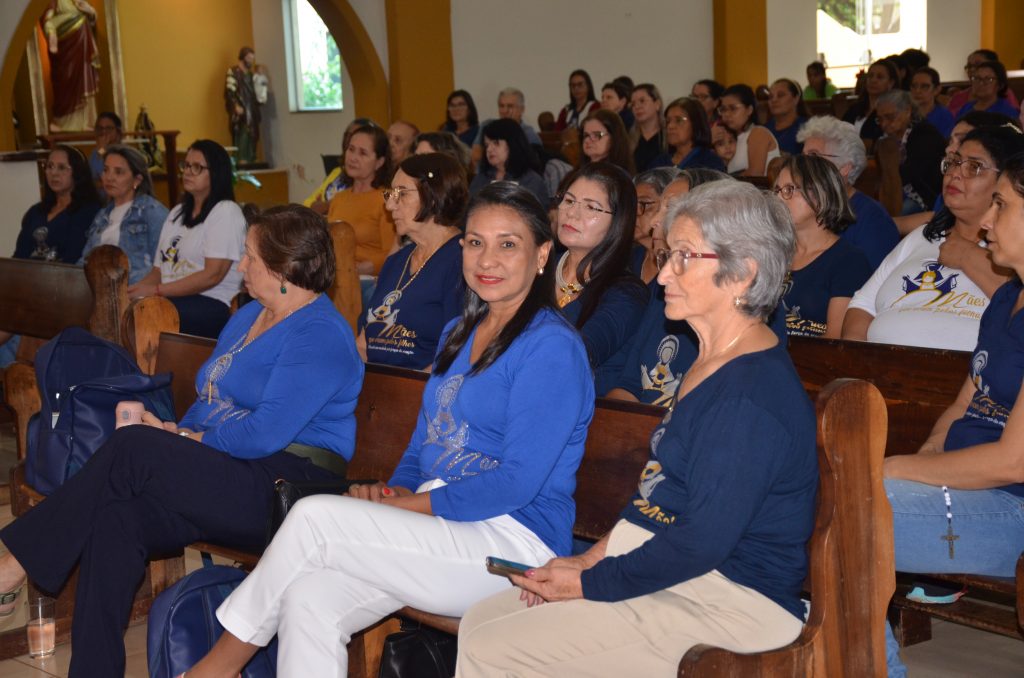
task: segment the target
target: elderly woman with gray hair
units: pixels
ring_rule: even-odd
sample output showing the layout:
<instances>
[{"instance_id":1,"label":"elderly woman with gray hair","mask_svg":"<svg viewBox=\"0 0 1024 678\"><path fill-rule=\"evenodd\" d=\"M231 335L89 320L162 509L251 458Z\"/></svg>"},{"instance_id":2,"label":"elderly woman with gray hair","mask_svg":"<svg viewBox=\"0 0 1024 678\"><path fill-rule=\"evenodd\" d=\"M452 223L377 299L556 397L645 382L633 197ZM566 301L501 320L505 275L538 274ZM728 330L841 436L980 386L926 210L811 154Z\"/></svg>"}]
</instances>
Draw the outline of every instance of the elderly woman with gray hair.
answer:
<instances>
[{"instance_id":1,"label":"elderly woman with gray hair","mask_svg":"<svg viewBox=\"0 0 1024 678\"><path fill-rule=\"evenodd\" d=\"M899 241L900 235L895 223L880 203L854 188L854 184L867 165L865 146L853 125L829 116L817 116L807 121L797 136L797 141L804 145L803 154L822 157L832 162L839 170L844 180L848 198L857 220L842 233L842 238L862 251L867 257L872 268L876 268Z\"/></svg>"},{"instance_id":2,"label":"elderly woman with gray hair","mask_svg":"<svg viewBox=\"0 0 1024 678\"><path fill-rule=\"evenodd\" d=\"M945 154L946 140L942 133L919 115L916 106L908 92L903 90L890 90L879 97L875 109L878 122L885 136L897 140L900 146L900 162L899 167L903 196L902 216L931 210L942 189L942 174L939 167Z\"/></svg>"},{"instance_id":3,"label":"elderly woman with gray hair","mask_svg":"<svg viewBox=\"0 0 1024 678\"><path fill-rule=\"evenodd\" d=\"M634 235L634 245L630 259L630 270L647 284L651 284L657 275L658 271L654 257L654 253L657 248L656 241L663 241L663 234L655 232L655 217L659 211L663 192L668 185L678 177L680 170L675 167L661 167L637 174L633 180L637 193L637 214Z\"/></svg>"},{"instance_id":4,"label":"elderly woman with gray hair","mask_svg":"<svg viewBox=\"0 0 1024 678\"><path fill-rule=\"evenodd\" d=\"M83 263L90 252L98 246L106 244L115 245L124 251L129 260L129 284L134 284L143 278L152 270L163 224L169 210L153 196L153 187L145 156L133 148L123 145L111 145L106 148L103 162L102 185L109 202L93 219L79 264Z\"/></svg>"},{"instance_id":5,"label":"elderly woman with gray hair","mask_svg":"<svg viewBox=\"0 0 1024 678\"><path fill-rule=\"evenodd\" d=\"M668 249L659 255L666 318L689 321L700 341L699 355L682 379L671 409L651 436L651 459L641 474L638 489L613 530L583 555L555 559L510 579L520 588L490 598L469 609L460 626L458 676L531 675L675 675L679 660L693 645L705 643L745 653L779 648L795 639L802 628L804 609L798 594L807 569L806 543L812 531L817 480L814 413L786 351L764 320L777 304L782 282L795 246L790 215L779 199L742 182L718 181L699 186L671 206L665 220Z\"/></svg>"}]
</instances>

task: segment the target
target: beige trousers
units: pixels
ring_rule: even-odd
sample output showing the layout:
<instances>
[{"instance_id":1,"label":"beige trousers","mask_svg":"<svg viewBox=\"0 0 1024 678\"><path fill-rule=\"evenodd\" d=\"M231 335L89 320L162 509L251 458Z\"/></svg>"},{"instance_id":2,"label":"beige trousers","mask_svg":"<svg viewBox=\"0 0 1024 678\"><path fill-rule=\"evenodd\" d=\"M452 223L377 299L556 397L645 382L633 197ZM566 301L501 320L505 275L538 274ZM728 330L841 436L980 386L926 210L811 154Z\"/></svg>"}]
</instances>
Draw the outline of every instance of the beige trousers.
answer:
<instances>
[{"instance_id":1,"label":"beige trousers","mask_svg":"<svg viewBox=\"0 0 1024 678\"><path fill-rule=\"evenodd\" d=\"M614 603L579 600L543 604L529 609L519 598L518 588L492 596L471 607L460 623L457 678L521 676L641 676L645 678L676 676L678 663L690 647L703 643L747 654L781 647L793 641L801 632L802 622L761 593L735 583L715 570L702 576L649 595ZM617 555L631 551L653 536L651 532L621 520L611 533L607 556Z\"/></svg>"}]
</instances>

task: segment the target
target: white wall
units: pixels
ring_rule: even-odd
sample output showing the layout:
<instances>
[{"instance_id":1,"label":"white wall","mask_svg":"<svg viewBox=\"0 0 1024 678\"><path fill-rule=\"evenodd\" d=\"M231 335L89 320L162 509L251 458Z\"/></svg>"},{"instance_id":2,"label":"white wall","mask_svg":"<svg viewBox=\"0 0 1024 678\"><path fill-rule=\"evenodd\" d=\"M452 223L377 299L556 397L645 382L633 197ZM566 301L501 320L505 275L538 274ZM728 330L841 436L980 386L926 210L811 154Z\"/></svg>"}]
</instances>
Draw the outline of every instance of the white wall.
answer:
<instances>
[{"instance_id":1,"label":"white wall","mask_svg":"<svg viewBox=\"0 0 1024 678\"><path fill-rule=\"evenodd\" d=\"M969 54L980 47L981 13L981 0L962 0L958 2L949 2L945 0L931 0L928 5L927 28L927 50L931 57L930 65L937 70L944 81L959 80L966 78L963 67Z\"/></svg>"},{"instance_id":2,"label":"white wall","mask_svg":"<svg viewBox=\"0 0 1024 678\"><path fill-rule=\"evenodd\" d=\"M713 75L713 24L711 0L647 0L626 3L619 0L520 0L511 3L498 0L452 0L452 32L455 87L468 90L474 96L481 118L496 117L496 94L505 86L517 86L525 92L527 105L525 120L535 126L538 113L547 110L557 113L568 101L568 78L571 71L581 67L589 72L596 88L622 74L629 75L636 82L654 82L667 100L689 93L693 81ZM438 104L439 123L444 116L443 101Z\"/></svg>"},{"instance_id":3,"label":"white wall","mask_svg":"<svg viewBox=\"0 0 1024 678\"><path fill-rule=\"evenodd\" d=\"M802 85L806 85L806 65L817 59L816 12L817 4L816 0L767 0L766 6L767 14L767 84L784 77L793 79ZM748 83L753 86L760 83Z\"/></svg>"}]
</instances>

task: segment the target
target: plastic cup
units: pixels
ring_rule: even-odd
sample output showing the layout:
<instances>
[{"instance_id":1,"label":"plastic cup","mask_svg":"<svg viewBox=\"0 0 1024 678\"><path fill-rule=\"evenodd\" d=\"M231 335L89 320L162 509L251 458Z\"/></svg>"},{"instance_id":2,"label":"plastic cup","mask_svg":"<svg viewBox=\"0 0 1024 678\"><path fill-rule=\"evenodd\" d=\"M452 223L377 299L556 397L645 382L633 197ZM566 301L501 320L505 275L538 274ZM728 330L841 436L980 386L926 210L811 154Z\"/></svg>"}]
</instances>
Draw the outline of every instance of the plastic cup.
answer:
<instances>
[{"instance_id":1,"label":"plastic cup","mask_svg":"<svg viewBox=\"0 0 1024 678\"><path fill-rule=\"evenodd\" d=\"M44 596L40 596L29 600L29 609L28 622L26 628L29 651L29 656L33 658L49 657L55 653L55 619L54 615L55 605L54 599Z\"/></svg>"}]
</instances>

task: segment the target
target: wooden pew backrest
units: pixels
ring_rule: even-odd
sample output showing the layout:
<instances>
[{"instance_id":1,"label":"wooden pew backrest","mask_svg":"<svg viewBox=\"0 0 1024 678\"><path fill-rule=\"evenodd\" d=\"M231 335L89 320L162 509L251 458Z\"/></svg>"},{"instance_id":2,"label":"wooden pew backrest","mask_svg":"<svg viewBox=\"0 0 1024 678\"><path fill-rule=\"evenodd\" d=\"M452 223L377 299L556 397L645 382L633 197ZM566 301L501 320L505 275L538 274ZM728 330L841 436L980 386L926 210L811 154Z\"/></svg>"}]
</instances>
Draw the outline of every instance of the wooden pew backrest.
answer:
<instances>
[{"instance_id":1,"label":"wooden pew backrest","mask_svg":"<svg viewBox=\"0 0 1024 678\"><path fill-rule=\"evenodd\" d=\"M171 371L173 376L171 385L176 415L180 419L197 398L197 390L195 384L195 378L202 364L209 358L216 343L213 339L164 332L160 334L154 370L158 373Z\"/></svg>"}]
</instances>

